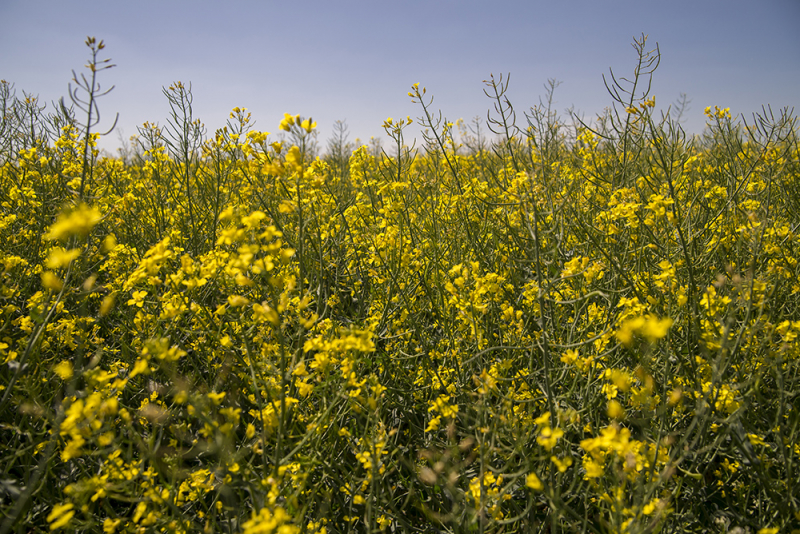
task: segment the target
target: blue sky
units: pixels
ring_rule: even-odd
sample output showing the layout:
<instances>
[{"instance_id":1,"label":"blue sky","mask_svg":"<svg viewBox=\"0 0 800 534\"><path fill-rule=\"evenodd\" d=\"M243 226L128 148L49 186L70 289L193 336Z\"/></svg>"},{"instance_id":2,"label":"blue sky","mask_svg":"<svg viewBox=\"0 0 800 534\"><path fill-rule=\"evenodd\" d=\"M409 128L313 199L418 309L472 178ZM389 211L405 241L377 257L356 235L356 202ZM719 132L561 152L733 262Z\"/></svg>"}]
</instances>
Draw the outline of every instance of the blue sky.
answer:
<instances>
[{"instance_id":1,"label":"blue sky","mask_svg":"<svg viewBox=\"0 0 800 534\"><path fill-rule=\"evenodd\" d=\"M689 133L700 133L704 124L703 108L718 105L749 117L767 103L776 108L800 104L800 0L702 0L416 1L217 1L139 0L135 2L66 0L0 0L0 77L48 103L66 95L72 69L80 72L89 55L83 41L89 34L105 41L107 54L117 66L101 75L101 86L117 88L100 102L104 126L109 127L116 111L120 115L118 128L127 139L143 121L165 123L169 108L160 88L178 80L192 83L196 114L211 133L226 122L231 107L248 107L259 129L275 132L284 112L312 116L319 126L321 143L328 138L337 119L347 120L351 139L382 135L381 124L386 117L418 116L422 110L406 96L412 83L419 82L435 97L434 105L449 119L485 117L491 103L483 94L483 81L491 74L511 73L509 96L520 117L544 95L544 84L552 77L561 82L554 96L557 111L573 107L589 119L612 103L601 78L612 68L618 75L631 75L636 57L631 45L633 36L648 34L650 46L658 42L663 57L652 86L661 110L685 93L691 101L684 127ZM116 131L100 144L111 150L120 144Z\"/></svg>"}]
</instances>

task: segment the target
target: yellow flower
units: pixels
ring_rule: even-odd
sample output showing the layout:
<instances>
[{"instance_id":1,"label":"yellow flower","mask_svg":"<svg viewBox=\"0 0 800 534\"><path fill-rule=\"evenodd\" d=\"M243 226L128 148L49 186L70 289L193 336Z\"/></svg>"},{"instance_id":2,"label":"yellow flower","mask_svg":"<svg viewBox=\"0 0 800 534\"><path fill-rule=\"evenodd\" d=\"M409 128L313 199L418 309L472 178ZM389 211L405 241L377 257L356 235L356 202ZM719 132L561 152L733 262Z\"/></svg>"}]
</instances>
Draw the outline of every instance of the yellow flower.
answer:
<instances>
[{"instance_id":1,"label":"yellow flower","mask_svg":"<svg viewBox=\"0 0 800 534\"><path fill-rule=\"evenodd\" d=\"M111 310L113 308L116 299L115 294L111 294L106 296L101 303L99 311L99 315L102 317L106 316Z\"/></svg>"},{"instance_id":2,"label":"yellow flower","mask_svg":"<svg viewBox=\"0 0 800 534\"><path fill-rule=\"evenodd\" d=\"M229 295L227 300L231 307L237 307L246 306L250 301L246 297L239 295Z\"/></svg>"},{"instance_id":3,"label":"yellow flower","mask_svg":"<svg viewBox=\"0 0 800 534\"><path fill-rule=\"evenodd\" d=\"M306 119L301 122L301 127L310 133L312 131L317 127L317 123L312 121L309 117L309 119Z\"/></svg>"},{"instance_id":4,"label":"yellow flower","mask_svg":"<svg viewBox=\"0 0 800 534\"><path fill-rule=\"evenodd\" d=\"M620 420L625 417L625 410L623 406L618 401L614 400L609 400L607 407L607 412L610 418Z\"/></svg>"},{"instance_id":5,"label":"yellow flower","mask_svg":"<svg viewBox=\"0 0 800 534\"><path fill-rule=\"evenodd\" d=\"M730 108L719 108L718 106L714 106L714 110L712 111L710 106L705 108L704 113L709 119L718 119L731 118Z\"/></svg>"},{"instance_id":6,"label":"yellow flower","mask_svg":"<svg viewBox=\"0 0 800 534\"><path fill-rule=\"evenodd\" d=\"M544 425L549 425L550 417L551 413L548 411L543 414L534 420L534 423L541 426Z\"/></svg>"},{"instance_id":7,"label":"yellow flower","mask_svg":"<svg viewBox=\"0 0 800 534\"><path fill-rule=\"evenodd\" d=\"M280 323L280 316L275 310L264 302L260 304L253 304L253 317L260 321L266 321L274 326L278 326Z\"/></svg>"},{"instance_id":8,"label":"yellow flower","mask_svg":"<svg viewBox=\"0 0 800 534\"><path fill-rule=\"evenodd\" d=\"M537 475L533 471L527 475L526 480L526 486L536 491L543 491L543 485L541 481Z\"/></svg>"},{"instance_id":9,"label":"yellow flower","mask_svg":"<svg viewBox=\"0 0 800 534\"><path fill-rule=\"evenodd\" d=\"M618 389L626 392L629 391L632 378L627 372L617 369L607 369L605 372L605 378L610 379Z\"/></svg>"},{"instance_id":10,"label":"yellow flower","mask_svg":"<svg viewBox=\"0 0 800 534\"><path fill-rule=\"evenodd\" d=\"M114 519L106 518L103 524L103 532L106 534L113 534L121 522L121 519Z\"/></svg>"},{"instance_id":11,"label":"yellow flower","mask_svg":"<svg viewBox=\"0 0 800 534\"><path fill-rule=\"evenodd\" d=\"M437 411L442 414L442 416L450 418L455 417L459 411L459 406L448 404L450 397L449 395L440 395L436 400L431 402L428 408L428 412Z\"/></svg>"},{"instance_id":12,"label":"yellow flower","mask_svg":"<svg viewBox=\"0 0 800 534\"><path fill-rule=\"evenodd\" d=\"M267 508L263 508L248 521L242 525L244 534L268 534L272 533L283 534L296 534L300 532L300 528L290 523L291 519L289 515L281 508L277 507L273 512Z\"/></svg>"},{"instance_id":13,"label":"yellow flower","mask_svg":"<svg viewBox=\"0 0 800 534\"><path fill-rule=\"evenodd\" d=\"M242 217L241 221L243 225L247 226L249 228L253 228L257 227L260 221L266 218L266 214L260 210L256 210L246 216Z\"/></svg>"},{"instance_id":14,"label":"yellow flower","mask_svg":"<svg viewBox=\"0 0 800 534\"><path fill-rule=\"evenodd\" d=\"M661 503L661 498L656 497L643 507L642 512L645 515L651 515L658 507Z\"/></svg>"},{"instance_id":15,"label":"yellow flower","mask_svg":"<svg viewBox=\"0 0 800 534\"><path fill-rule=\"evenodd\" d=\"M584 477L585 480L589 480L593 478L598 478L604 475L604 465L594 460L590 456L585 456L583 460L583 466L586 471Z\"/></svg>"},{"instance_id":16,"label":"yellow flower","mask_svg":"<svg viewBox=\"0 0 800 534\"><path fill-rule=\"evenodd\" d=\"M55 291L60 291L63 286L63 281L51 271L44 271L41 275L41 280L43 288L49 289Z\"/></svg>"},{"instance_id":17,"label":"yellow flower","mask_svg":"<svg viewBox=\"0 0 800 534\"><path fill-rule=\"evenodd\" d=\"M618 389L616 385L607 383L603 385L600 392L606 395L607 399L611 399L615 398L618 394Z\"/></svg>"},{"instance_id":18,"label":"yellow flower","mask_svg":"<svg viewBox=\"0 0 800 534\"><path fill-rule=\"evenodd\" d=\"M290 248L281 249L280 254L281 263L288 265L291 261L291 259L294 255L296 251Z\"/></svg>"},{"instance_id":19,"label":"yellow flower","mask_svg":"<svg viewBox=\"0 0 800 534\"><path fill-rule=\"evenodd\" d=\"M63 527L67 525L75 513L73 509L74 505L71 503L67 503L54 506L51 512L47 517L47 520L50 524L50 531L55 530Z\"/></svg>"},{"instance_id":20,"label":"yellow flower","mask_svg":"<svg viewBox=\"0 0 800 534\"><path fill-rule=\"evenodd\" d=\"M683 392L681 388L673 388L669 393L668 402L670 406L674 406L679 404L683 396Z\"/></svg>"},{"instance_id":21,"label":"yellow flower","mask_svg":"<svg viewBox=\"0 0 800 534\"><path fill-rule=\"evenodd\" d=\"M568 365L572 364L576 362L579 356L578 351L573 349L569 349L560 358L562 362Z\"/></svg>"},{"instance_id":22,"label":"yellow flower","mask_svg":"<svg viewBox=\"0 0 800 534\"><path fill-rule=\"evenodd\" d=\"M219 405L222 400L225 396L227 392L211 392L207 394L207 397L212 401L214 405Z\"/></svg>"},{"instance_id":23,"label":"yellow flower","mask_svg":"<svg viewBox=\"0 0 800 534\"><path fill-rule=\"evenodd\" d=\"M553 449L558 441L565 433L560 428L552 429L548 426L542 429L537 437L537 442L542 446L549 451Z\"/></svg>"},{"instance_id":24,"label":"yellow flower","mask_svg":"<svg viewBox=\"0 0 800 534\"><path fill-rule=\"evenodd\" d=\"M651 343L652 343L664 337L673 323L672 319L668 317L667 318L659 319L654 316L650 315L641 330L641 334Z\"/></svg>"},{"instance_id":25,"label":"yellow flower","mask_svg":"<svg viewBox=\"0 0 800 534\"><path fill-rule=\"evenodd\" d=\"M278 207L278 211L282 214L289 214L295 211L295 205L292 201L288 200L283 200Z\"/></svg>"},{"instance_id":26,"label":"yellow flower","mask_svg":"<svg viewBox=\"0 0 800 534\"><path fill-rule=\"evenodd\" d=\"M102 250L104 253L108 253L116 248L118 243L116 238L114 234L109 234L104 238L102 246Z\"/></svg>"},{"instance_id":27,"label":"yellow flower","mask_svg":"<svg viewBox=\"0 0 800 534\"><path fill-rule=\"evenodd\" d=\"M425 430L425 432L432 432L438 430L439 427L441 422L441 417L442 416L438 415L437 416L431 419Z\"/></svg>"},{"instance_id":28,"label":"yellow flower","mask_svg":"<svg viewBox=\"0 0 800 534\"><path fill-rule=\"evenodd\" d=\"M140 374L149 374L149 365L146 359L139 358L135 363L132 371L131 372L130 377L132 378Z\"/></svg>"},{"instance_id":29,"label":"yellow flower","mask_svg":"<svg viewBox=\"0 0 800 534\"><path fill-rule=\"evenodd\" d=\"M47 240L65 240L74 236L84 238L91 230L102 218L102 214L95 208L82 203L74 210L69 213L62 213L54 224L50 226L49 231L44 237Z\"/></svg>"},{"instance_id":30,"label":"yellow flower","mask_svg":"<svg viewBox=\"0 0 800 534\"><path fill-rule=\"evenodd\" d=\"M134 291L132 294L132 298L127 301L127 305L134 305L142 309L144 302L144 297L147 296L148 292L144 290L139 291Z\"/></svg>"},{"instance_id":31,"label":"yellow flower","mask_svg":"<svg viewBox=\"0 0 800 534\"><path fill-rule=\"evenodd\" d=\"M560 473L564 473L567 469L573 462L571 457L566 457L562 460L555 456L551 456L551 461L555 464L557 468Z\"/></svg>"},{"instance_id":32,"label":"yellow flower","mask_svg":"<svg viewBox=\"0 0 800 534\"><path fill-rule=\"evenodd\" d=\"M302 381L296 381L296 385L301 396L306 397L313 391L314 385L307 382L307 379Z\"/></svg>"},{"instance_id":33,"label":"yellow flower","mask_svg":"<svg viewBox=\"0 0 800 534\"><path fill-rule=\"evenodd\" d=\"M57 269L68 265L81 254L81 250L77 248L66 250L61 247L57 247L51 250L45 263L45 266L50 269Z\"/></svg>"},{"instance_id":34,"label":"yellow flower","mask_svg":"<svg viewBox=\"0 0 800 534\"><path fill-rule=\"evenodd\" d=\"M69 361L65 360L54 366L53 370L62 380L66 380L70 379L73 375L73 364Z\"/></svg>"},{"instance_id":35,"label":"yellow flower","mask_svg":"<svg viewBox=\"0 0 800 534\"><path fill-rule=\"evenodd\" d=\"M653 343L664 337L674 322L670 317L660 319L653 315L637 317L624 321L616 333L617 339L625 346L630 347L636 334L645 338L649 343Z\"/></svg>"},{"instance_id":36,"label":"yellow flower","mask_svg":"<svg viewBox=\"0 0 800 534\"><path fill-rule=\"evenodd\" d=\"M279 129L286 131L290 131L292 126L299 120L300 116L298 115L293 116L285 112L284 117L279 126Z\"/></svg>"}]
</instances>

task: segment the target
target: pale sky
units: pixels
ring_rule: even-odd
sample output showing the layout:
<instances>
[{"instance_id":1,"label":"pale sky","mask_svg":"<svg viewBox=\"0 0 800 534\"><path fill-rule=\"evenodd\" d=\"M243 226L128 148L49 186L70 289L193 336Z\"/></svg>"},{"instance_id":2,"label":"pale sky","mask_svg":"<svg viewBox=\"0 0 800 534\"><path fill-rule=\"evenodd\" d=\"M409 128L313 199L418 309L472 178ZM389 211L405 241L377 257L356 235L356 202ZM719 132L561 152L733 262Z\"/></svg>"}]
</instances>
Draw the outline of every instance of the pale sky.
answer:
<instances>
[{"instance_id":1,"label":"pale sky","mask_svg":"<svg viewBox=\"0 0 800 534\"><path fill-rule=\"evenodd\" d=\"M117 86L100 104L104 128L120 113L118 128L127 139L145 121L165 124L169 109L161 88L179 80L193 85L195 116L204 122L210 135L224 124L232 107L247 107L260 129L276 133L283 113L310 115L318 124L323 147L337 119L347 120L351 140L383 135L381 124L388 117L420 116L421 110L406 94L416 81L435 97L434 107L450 120L484 117L492 104L483 94L483 81L491 74L511 73L509 96L523 126L523 112L538 103L548 78L562 82L555 93L556 109L563 113L572 106L589 119L612 103L601 78L612 68L617 75L631 76L636 58L631 45L633 37L648 33L650 46L659 44L663 58L652 83L658 109L665 109L685 92L692 101L683 127L691 134L703 131L705 106L723 106L749 117L763 105L800 107L800 0L491 0L366 1L354 0L278 1L143 0L131 1L0 0L0 77L15 84L18 96L24 91L37 95L46 104L66 95L72 68L80 73L90 54L83 41L90 35L105 40L105 54L118 66L100 75L101 87ZM100 146L111 150L120 144L115 131Z\"/></svg>"}]
</instances>

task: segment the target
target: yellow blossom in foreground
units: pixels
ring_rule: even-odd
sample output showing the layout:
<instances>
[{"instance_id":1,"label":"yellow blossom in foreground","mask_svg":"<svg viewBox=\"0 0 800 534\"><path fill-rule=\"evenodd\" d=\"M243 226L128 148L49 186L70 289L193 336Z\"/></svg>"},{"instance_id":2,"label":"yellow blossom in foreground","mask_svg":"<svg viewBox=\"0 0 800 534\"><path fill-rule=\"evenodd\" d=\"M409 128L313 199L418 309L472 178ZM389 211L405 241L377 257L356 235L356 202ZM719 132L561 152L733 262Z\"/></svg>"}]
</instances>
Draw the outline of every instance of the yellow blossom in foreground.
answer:
<instances>
[{"instance_id":1,"label":"yellow blossom in foreground","mask_svg":"<svg viewBox=\"0 0 800 534\"><path fill-rule=\"evenodd\" d=\"M609 400L607 407L607 412L610 418L617 420L622 420L625 416L625 410L621 403L615 400Z\"/></svg>"},{"instance_id":2,"label":"yellow blossom in foreground","mask_svg":"<svg viewBox=\"0 0 800 534\"><path fill-rule=\"evenodd\" d=\"M301 530L296 526L290 523L291 517L281 508L279 507L272 511L267 508L263 508L251 519L242 525L244 534L268 534L272 533L287 534L296 534Z\"/></svg>"},{"instance_id":3,"label":"yellow blossom in foreground","mask_svg":"<svg viewBox=\"0 0 800 534\"><path fill-rule=\"evenodd\" d=\"M207 396L215 405L218 405L226 395L226 392L211 392L207 394Z\"/></svg>"},{"instance_id":4,"label":"yellow blossom in foreground","mask_svg":"<svg viewBox=\"0 0 800 534\"><path fill-rule=\"evenodd\" d=\"M643 507L642 512L645 515L651 515L661 503L661 499L656 497Z\"/></svg>"},{"instance_id":5,"label":"yellow blossom in foreground","mask_svg":"<svg viewBox=\"0 0 800 534\"><path fill-rule=\"evenodd\" d=\"M286 131L290 131L292 126L299 121L300 114L293 116L285 112L284 117L279 126L279 129Z\"/></svg>"},{"instance_id":6,"label":"yellow blossom in foreground","mask_svg":"<svg viewBox=\"0 0 800 534\"><path fill-rule=\"evenodd\" d=\"M43 237L48 240L65 240L73 236L80 237L85 237L91 230L101 219L102 215L97 208L89 206L85 204L81 204L74 210L68 213L60 215L55 223L49 228L49 232Z\"/></svg>"},{"instance_id":7,"label":"yellow blossom in foreground","mask_svg":"<svg viewBox=\"0 0 800 534\"><path fill-rule=\"evenodd\" d=\"M68 265L81 254L81 250L76 248L67 250L61 247L56 247L50 251L50 253L45 263L46 267L50 269L57 269Z\"/></svg>"},{"instance_id":8,"label":"yellow blossom in foreground","mask_svg":"<svg viewBox=\"0 0 800 534\"><path fill-rule=\"evenodd\" d=\"M537 475L533 471L527 475L526 480L526 486L536 491L540 491L543 489L543 485L541 481Z\"/></svg>"},{"instance_id":9,"label":"yellow blossom in foreground","mask_svg":"<svg viewBox=\"0 0 800 534\"><path fill-rule=\"evenodd\" d=\"M47 517L47 520L50 524L50 530L56 530L67 525L74 515L75 513L73 509L74 505L70 503L63 504L54 506L51 512Z\"/></svg>"},{"instance_id":10,"label":"yellow blossom in foreground","mask_svg":"<svg viewBox=\"0 0 800 534\"><path fill-rule=\"evenodd\" d=\"M148 361L145 359L139 358L135 363L130 375L131 379L132 378L140 374L149 374L150 371Z\"/></svg>"},{"instance_id":11,"label":"yellow blossom in foreground","mask_svg":"<svg viewBox=\"0 0 800 534\"><path fill-rule=\"evenodd\" d=\"M555 456L551 456L550 459L555 465L560 473L563 473L572 465L573 461L571 457L565 457L564 459L560 459Z\"/></svg>"},{"instance_id":12,"label":"yellow blossom in foreground","mask_svg":"<svg viewBox=\"0 0 800 534\"><path fill-rule=\"evenodd\" d=\"M62 380L66 380L70 379L73 375L73 364L69 361L65 360L56 365L53 370Z\"/></svg>"},{"instance_id":13,"label":"yellow blossom in foreground","mask_svg":"<svg viewBox=\"0 0 800 534\"><path fill-rule=\"evenodd\" d=\"M250 301L246 297L239 295L228 295L228 302L231 307L237 307L246 306Z\"/></svg>"},{"instance_id":14,"label":"yellow blossom in foreground","mask_svg":"<svg viewBox=\"0 0 800 534\"><path fill-rule=\"evenodd\" d=\"M41 275L41 280L43 288L49 289L55 291L60 291L63 286L62 280L51 271L44 271Z\"/></svg>"},{"instance_id":15,"label":"yellow blossom in foreground","mask_svg":"<svg viewBox=\"0 0 800 534\"><path fill-rule=\"evenodd\" d=\"M604 465L594 460L588 456L584 456L583 461L583 465L585 472L584 479L587 480L603 476L604 472Z\"/></svg>"},{"instance_id":16,"label":"yellow blossom in foreground","mask_svg":"<svg viewBox=\"0 0 800 534\"><path fill-rule=\"evenodd\" d=\"M109 518L106 518L103 524L103 532L106 534L113 534L121 522L121 519L117 519L113 520Z\"/></svg>"},{"instance_id":17,"label":"yellow blossom in foreground","mask_svg":"<svg viewBox=\"0 0 800 534\"><path fill-rule=\"evenodd\" d=\"M440 395L436 400L431 402L428 408L428 412L437 411L445 417L455 417L459 410L458 405L454 405L448 404L450 397L449 395Z\"/></svg>"},{"instance_id":18,"label":"yellow blossom in foreground","mask_svg":"<svg viewBox=\"0 0 800 534\"><path fill-rule=\"evenodd\" d=\"M99 315L102 317L108 315L115 303L116 298L114 294L105 296L101 304L99 311Z\"/></svg>"},{"instance_id":19,"label":"yellow blossom in foreground","mask_svg":"<svg viewBox=\"0 0 800 534\"><path fill-rule=\"evenodd\" d=\"M113 234L109 234L104 238L103 243L101 248L104 253L108 253L116 248L118 243L116 238Z\"/></svg>"},{"instance_id":20,"label":"yellow blossom in foreground","mask_svg":"<svg viewBox=\"0 0 800 534\"><path fill-rule=\"evenodd\" d=\"M317 124L318 123L314 122L310 119L306 119L301 122L301 127L310 133L312 131L316 128Z\"/></svg>"},{"instance_id":21,"label":"yellow blossom in foreground","mask_svg":"<svg viewBox=\"0 0 800 534\"><path fill-rule=\"evenodd\" d=\"M627 347L632 346L634 335L639 335L645 338L649 343L653 343L666 336L669 329L673 325L673 321L670 317L660 319L653 315L646 315L633 318L625 321L616 333L616 337L621 343Z\"/></svg>"},{"instance_id":22,"label":"yellow blossom in foreground","mask_svg":"<svg viewBox=\"0 0 800 534\"><path fill-rule=\"evenodd\" d=\"M560 438L563 437L564 433L560 428L552 429L549 426L542 429L537 437L537 442L549 451L553 449Z\"/></svg>"}]
</instances>

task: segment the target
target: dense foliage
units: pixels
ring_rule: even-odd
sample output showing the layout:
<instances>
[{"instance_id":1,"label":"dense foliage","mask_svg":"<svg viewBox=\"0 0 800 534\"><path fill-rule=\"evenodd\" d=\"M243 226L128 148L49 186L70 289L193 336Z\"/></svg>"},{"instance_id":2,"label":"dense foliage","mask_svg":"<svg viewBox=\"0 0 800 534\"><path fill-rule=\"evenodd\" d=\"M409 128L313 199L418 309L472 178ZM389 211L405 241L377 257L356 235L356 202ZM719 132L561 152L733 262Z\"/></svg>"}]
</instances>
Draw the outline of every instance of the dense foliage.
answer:
<instances>
[{"instance_id":1,"label":"dense foliage","mask_svg":"<svg viewBox=\"0 0 800 534\"><path fill-rule=\"evenodd\" d=\"M1 83L0 172L0 444L2 532L57 530L84 532L700 532L790 532L800 524L800 297L800 153L793 116L767 110L748 124L725 109L707 109L708 125L703 137L686 138L674 109L658 114L646 87L659 57L637 40L638 63L632 83L610 79L613 106L592 124L564 124L544 101L519 119L505 96L507 80L491 78L485 88L494 105L487 124L496 136L438 119L418 83L409 94L420 108L425 144L412 151L402 135L411 118L383 124L396 146L384 152L334 142L324 157L313 157L314 122L287 114L276 136L254 130L247 110L234 108L227 126L208 137L192 113L190 88L178 82L164 90L174 113L165 127L145 123L126 158L100 157L96 148L98 43L88 40L92 55L85 99L48 116L34 97L16 98L11 84Z\"/></svg>"}]
</instances>

